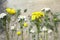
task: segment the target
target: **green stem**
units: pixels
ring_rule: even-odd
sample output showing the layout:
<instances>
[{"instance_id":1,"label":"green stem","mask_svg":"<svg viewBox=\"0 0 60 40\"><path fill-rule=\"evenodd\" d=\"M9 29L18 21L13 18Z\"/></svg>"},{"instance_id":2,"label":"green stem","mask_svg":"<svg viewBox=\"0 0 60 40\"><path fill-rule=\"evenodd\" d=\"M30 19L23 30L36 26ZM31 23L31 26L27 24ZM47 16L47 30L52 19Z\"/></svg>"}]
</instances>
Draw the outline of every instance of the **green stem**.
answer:
<instances>
[{"instance_id":1,"label":"green stem","mask_svg":"<svg viewBox=\"0 0 60 40\"><path fill-rule=\"evenodd\" d=\"M46 31L46 40L48 40L48 33Z\"/></svg>"},{"instance_id":2,"label":"green stem","mask_svg":"<svg viewBox=\"0 0 60 40\"><path fill-rule=\"evenodd\" d=\"M22 40L24 40L23 35L23 27L21 25L21 29L22 35L21 33Z\"/></svg>"},{"instance_id":3,"label":"green stem","mask_svg":"<svg viewBox=\"0 0 60 40\"><path fill-rule=\"evenodd\" d=\"M54 34L54 40L58 40L58 35L57 24L55 22Z\"/></svg>"},{"instance_id":4,"label":"green stem","mask_svg":"<svg viewBox=\"0 0 60 40\"><path fill-rule=\"evenodd\" d=\"M58 40L58 33L54 32L54 40Z\"/></svg>"},{"instance_id":5,"label":"green stem","mask_svg":"<svg viewBox=\"0 0 60 40\"><path fill-rule=\"evenodd\" d=\"M45 30L44 32L44 40L45 40Z\"/></svg>"},{"instance_id":6,"label":"green stem","mask_svg":"<svg viewBox=\"0 0 60 40\"><path fill-rule=\"evenodd\" d=\"M12 33L11 37L13 40L13 30Z\"/></svg>"},{"instance_id":7,"label":"green stem","mask_svg":"<svg viewBox=\"0 0 60 40\"><path fill-rule=\"evenodd\" d=\"M22 30L22 40L23 40L23 28Z\"/></svg>"},{"instance_id":8,"label":"green stem","mask_svg":"<svg viewBox=\"0 0 60 40\"><path fill-rule=\"evenodd\" d=\"M37 39L39 40L39 27L37 27Z\"/></svg>"},{"instance_id":9,"label":"green stem","mask_svg":"<svg viewBox=\"0 0 60 40\"><path fill-rule=\"evenodd\" d=\"M9 34L7 30L6 26L5 26L6 38L6 40L9 40Z\"/></svg>"},{"instance_id":10,"label":"green stem","mask_svg":"<svg viewBox=\"0 0 60 40\"><path fill-rule=\"evenodd\" d=\"M32 36L33 40L35 40L35 34L33 32Z\"/></svg>"},{"instance_id":11,"label":"green stem","mask_svg":"<svg viewBox=\"0 0 60 40\"><path fill-rule=\"evenodd\" d=\"M29 31L29 40L30 40L30 29Z\"/></svg>"},{"instance_id":12,"label":"green stem","mask_svg":"<svg viewBox=\"0 0 60 40\"><path fill-rule=\"evenodd\" d=\"M37 32L38 34L37 33L38 40L39 40L39 32Z\"/></svg>"},{"instance_id":13,"label":"green stem","mask_svg":"<svg viewBox=\"0 0 60 40\"><path fill-rule=\"evenodd\" d=\"M18 40L19 36L17 36L17 40Z\"/></svg>"}]
</instances>

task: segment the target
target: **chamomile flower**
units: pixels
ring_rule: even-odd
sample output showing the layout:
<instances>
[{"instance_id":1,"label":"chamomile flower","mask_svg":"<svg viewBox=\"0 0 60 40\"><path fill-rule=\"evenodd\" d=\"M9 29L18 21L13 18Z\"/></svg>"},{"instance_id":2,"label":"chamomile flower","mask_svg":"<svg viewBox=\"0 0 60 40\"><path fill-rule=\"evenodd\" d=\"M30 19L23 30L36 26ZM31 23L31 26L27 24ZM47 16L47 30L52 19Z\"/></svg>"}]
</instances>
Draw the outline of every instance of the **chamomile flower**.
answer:
<instances>
[{"instance_id":1,"label":"chamomile flower","mask_svg":"<svg viewBox=\"0 0 60 40\"><path fill-rule=\"evenodd\" d=\"M7 14L5 13L1 13L0 16L0 18L4 18Z\"/></svg>"},{"instance_id":2,"label":"chamomile flower","mask_svg":"<svg viewBox=\"0 0 60 40\"><path fill-rule=\"evenodd\" d=\"M50 8L42 8L41 11L45 11L46 12L50 11Z\"/></svg>"},{"instance_id":3,"label":"chamomile flower","mask_svg":"<svg viewBox=\"0 0 60 40\"><path fill-rule=\"evenodd\" d=\"M18 21L22 20L26 21L26 16L19 15L18 17Z\"/></svg>"},{"instance_id":4,"label":"chamomile flower","mask_svg":"<svg viewBox=\"0 0 60 40\"><path fill-rule=\"evenodd\" d=\"M49 30L45 27L44 27L40 30L42 31L46 31Z\"/></svg>"},{"instance_id":5,"label":"chamomile flower","mask_svg":"<svg viewBox=\"0 0 60 40\"><path fill-rule=\"evenodd\" d=\"M34 33L36 32L32 29L31 28L30 33Z\"/></svg>"},{"instance_id":6,"label":"chamomile flower","mask_svg":"<svg viewBox=\"0 0 60 40\"><path fill-rule=\"evenodd\" d=\"M13 30L15 29L15 26L11 26L10 29Z\"/></svg>"},{"instance_id":7,"label":"chamomile flower","mask_svg":"<svg viewBox=\"0 0 60 40\"><path fill-rule=\"evenodd\" d=\"M51 33L53 31L50 29L48 29L48 33Z\"/></svg>"}]
</instances>

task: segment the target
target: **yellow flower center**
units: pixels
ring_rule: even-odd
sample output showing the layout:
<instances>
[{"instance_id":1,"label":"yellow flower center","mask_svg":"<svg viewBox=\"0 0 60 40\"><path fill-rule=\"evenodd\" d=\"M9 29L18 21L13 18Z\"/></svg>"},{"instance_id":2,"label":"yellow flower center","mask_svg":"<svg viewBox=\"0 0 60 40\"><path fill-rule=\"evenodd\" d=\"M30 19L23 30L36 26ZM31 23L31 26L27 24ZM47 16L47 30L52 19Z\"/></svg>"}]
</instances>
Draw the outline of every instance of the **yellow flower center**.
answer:
<instances>
[{"instance_id":1,"label":"yellow flower center","mask_svg":"<svg viewBox=\"0 0 60 40\"><path fill-rule=\"evenodd\" d=\"M20 34L21 36L21 32L19 30L16 34L19 36Z\"/></svg>"},{"instance_id":2,"label":"yellow flower center","mask_svg":"<svg viewBox=\"0 0 60 40\"><path fill-rule=\"evenodd\" d=\"M25 27L29 26L28 25L25 21L23 26Z\"/></svg>"}]
</instances>

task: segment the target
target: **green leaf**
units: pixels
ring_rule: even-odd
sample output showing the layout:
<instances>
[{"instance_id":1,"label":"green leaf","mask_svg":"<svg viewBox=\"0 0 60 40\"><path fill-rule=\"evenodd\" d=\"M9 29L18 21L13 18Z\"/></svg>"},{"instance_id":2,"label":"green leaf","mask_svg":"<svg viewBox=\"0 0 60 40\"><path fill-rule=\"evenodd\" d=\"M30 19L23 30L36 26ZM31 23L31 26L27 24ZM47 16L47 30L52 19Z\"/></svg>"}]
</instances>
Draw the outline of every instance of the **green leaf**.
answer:
<instances>
[{"instance_id":1,"label":"green leaf","mask_svg":"<svg viewBox=\"0 0 60 40\"><path fill-rule=\"evenodd\" d=\"M16 15L16 19L21 13L21 9L18 9L15 15Z\"/></svg>"},{"instance_id":2,"label":"green leaf","mask_svg":"<svg viewBox=\"0 0 60 40\"><path fill-rule=\"evenodd\" d=\"M27 12L27 8L26 10L25 8L24 13Z\"/></svg>"}]
</instances>

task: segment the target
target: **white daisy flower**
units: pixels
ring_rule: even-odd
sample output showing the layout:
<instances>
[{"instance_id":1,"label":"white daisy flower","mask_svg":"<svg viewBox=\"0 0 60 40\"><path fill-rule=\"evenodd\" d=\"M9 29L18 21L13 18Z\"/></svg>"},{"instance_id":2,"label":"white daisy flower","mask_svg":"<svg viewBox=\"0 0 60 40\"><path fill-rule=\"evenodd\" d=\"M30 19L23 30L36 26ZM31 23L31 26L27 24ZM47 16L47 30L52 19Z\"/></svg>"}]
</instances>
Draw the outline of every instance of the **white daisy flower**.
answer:
<instances>
[{"instance_id":1,"label":"white daisy flower","mask_svg":"<svg viewBox=\"0 0 60 40\"><path fill-rule=\"evenodd\" d=\"M19 31L19 28L15 29L18 31Z\"/></svg>"},{"instance_id":2,"label":"white daisy flower","mask_svg":"<svg viewBox=\"0 0 60 40\"><path fill-rule=\"evenodd\" d=\"M11 26L10 29L13 30L15 29L15 26Z\"/></svg>"},{"instance_id":3,"label":"white daisy flower","mask_svg":"<svg viewBox=\"0 0 60 40\"><path fill-rule=\"evenodd\" d=\"M45 8L46 13L48 11L50 11L50 8Z\"/></svg>"},{"instance_id":4,"label":"white daisy flower","mask_svg":"<svg viewBox=\"0 0 60 40\"><path fill-rule=\"evenodd\" d=\"M48 29L48 33L51 33L53 31L50 29Z\"/></svg>"},{"instance_id":5,"label":"white daisy flower","mask_svg":"<svg viewBox=\"0 0 60 40\"><path fill-rule=\"evenodd\" d=\"M30 31L31 33L35 33L35 32L32 28Z\"/></svg>"},{"instance_id":6,"label":"white daisy flower","mask_svg":"<svg viewBox=\"0 0 60 40\"><path fill-rule=\"evenodd\" d=\"M49 30L45 27L44 27L40 30L42 31L46 31Z\"/></svg>"},{"instance_id":7,"label":"white daisy flower","mask_svg":"<svg viewBox=\"0 0 60 40\"><path fill-rule=\"evenodd\" d=\"M1 13L0 16L0 18L2 18L6 16L8 14L4 13Z\"/></svg>"},{"instance_id":8,"label":"white daisy flower","mask_svg":"<svg viewBox=\"0 0 60 40\"><path fill-rule=\"evenodd\" d=\"M45 8L42 8L41 11L45 11Z\"/></svg>"},{"instance_id":9,"label":"white daisy flower","mask_svg":"<svg viewBox=\"0 0 60 40\"><path fill-rule=\"evenodd\" d=\"M50 8L42 8L41 11L46 11L44 12L50 11Z\"/></svg>"},{"instance_id":10,"label":"white daisy flower","mask_svg":"<svg viewBox=\"0 0 60 40\"><path fill-rule=\"evenodd\" d=\"M24 16L20 15L19 17L18 15L18 21L21 21L19 20L24 19L25 22L26 20L26 16Z\"/></svg>"}]
</instances>

